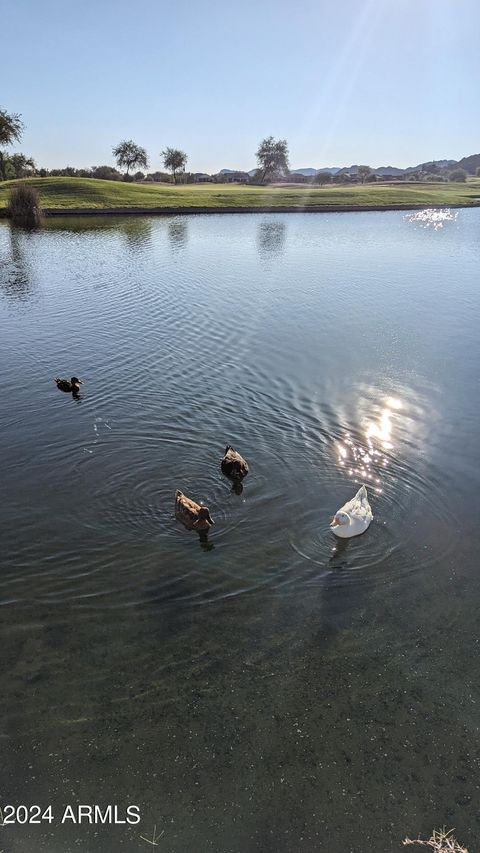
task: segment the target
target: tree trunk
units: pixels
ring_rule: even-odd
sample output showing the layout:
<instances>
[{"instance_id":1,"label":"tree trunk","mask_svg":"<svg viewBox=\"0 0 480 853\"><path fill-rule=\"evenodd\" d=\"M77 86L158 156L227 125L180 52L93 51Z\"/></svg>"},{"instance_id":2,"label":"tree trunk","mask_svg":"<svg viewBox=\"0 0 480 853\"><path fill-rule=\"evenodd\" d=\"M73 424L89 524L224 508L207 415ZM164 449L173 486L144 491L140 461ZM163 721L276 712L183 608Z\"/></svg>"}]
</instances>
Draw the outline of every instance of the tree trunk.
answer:
<instances>
[{"instance_id":1,"label":"tree trunk","mask_svg":"<svg viewBox=\"0 0 480 853\"><path fill-rule=\"evenodd\" d=\"M1 180L5 180L5 171L4 156L2 151L0 151L0 178Z\"/></svg>"},{"instance_id":2,"label":"tree trunk","mask_svg":"<svg viewBox=\"0 0 480 853\"><path fill-rule=\"evenodd\" d=\"M175 169L171 170L173 171L174 184L176 185L177 181L176 178L176 171Z\"/></svg>"}]
</instances>

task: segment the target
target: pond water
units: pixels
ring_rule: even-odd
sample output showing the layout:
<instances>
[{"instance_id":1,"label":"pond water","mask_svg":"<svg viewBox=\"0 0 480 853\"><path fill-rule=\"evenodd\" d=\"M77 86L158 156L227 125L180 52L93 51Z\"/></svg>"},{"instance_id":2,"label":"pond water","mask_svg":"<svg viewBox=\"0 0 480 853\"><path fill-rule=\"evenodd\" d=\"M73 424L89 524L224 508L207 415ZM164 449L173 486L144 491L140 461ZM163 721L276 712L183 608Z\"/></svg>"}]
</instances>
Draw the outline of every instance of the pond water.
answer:
<instances>
[{"instance_id":1,"label":"pond water","mask_svg":"<svg viewBox=\"0 0 480 853\"><path fill-rule=\"evenodd\" d=\"M158 849L164 853L395 853L404 837L447 825L472 850L480 837L479 729L480 711L478 524L478 418L480 210L462 210L448 218L389 213L54 219L39 233L25 233L0 223L1 573L0 804L52 805L53 823L0 827L0 848L11 853L107 853ZM329 517L365 482L375 518L365 536L339 543L328 528ZM140 808L139 825L61 824L65 805L78 803ZM207 503L215 522L207 545L173 519L175 489ZM242 452L251 466L241 495L220 473L219 463L227 442ZM57 390L52 378L75 374L84 380L79 400Z\"/></svg>"}]
</instances>

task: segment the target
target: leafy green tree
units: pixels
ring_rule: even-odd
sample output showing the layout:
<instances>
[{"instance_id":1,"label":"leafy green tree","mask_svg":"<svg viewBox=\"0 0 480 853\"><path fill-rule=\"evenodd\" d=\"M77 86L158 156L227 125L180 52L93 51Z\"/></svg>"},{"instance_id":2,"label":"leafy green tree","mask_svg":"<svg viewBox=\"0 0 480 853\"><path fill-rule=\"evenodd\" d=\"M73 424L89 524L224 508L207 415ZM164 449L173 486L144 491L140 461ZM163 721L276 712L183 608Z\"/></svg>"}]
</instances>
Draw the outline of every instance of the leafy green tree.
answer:
<instances>
[{"instance_id":1,"label":"leafy green tree","mask_svg":"<svg viewBox=\"0 0 480 853\"><path fill-rule=\"evenodd\" d=\"M272 179L276 176L282 176L288 173L289 167L287 140L283 139L275 140L272 135L261 141L258 149L256 153L256 157L261 171L261 180Z\"/></svg>"},{"instance_id":2,"label":"leafy green tree","mask_svg":"<svg viewBox=\"0 0 480 853\"><path fill-rule=\"evenodd\" d=\"M16 175L15 174L15 170L12 164L9 156L5 153L3 161L3 180L11 180L15 179Z\"/></svg>"},{"instance_id":3,"label":"leafy green tree","mask_svg":"<svg viewBox=\"0 0 480 853\"><path fill-rule=\"evenodd\" d=\"M24 125L19 114L13 113L9 114L4 110L0 109L0 179L5 180L5 155L1 147L9 146L15 141L19 141L22 135L24 129Z\"/></svg>"},{"instance_id":4,"label":"leafy green tree","mask_svg":"<svg viewBox=\"0 0 480 853\"><path fill-rule=\"evenodd\" d=\"M332 182L332 176L330 173L326 172L320 172L315 175L315 183L316 183L320 185L324 185Z\"/></svg>"},{"instance_id":5,"label":"leafy green tree","mask_svg":"<svg viewBox=\"0 0 480 853\"><path fill-rule=\"evenodd\" d=\"M129 175L129 169L138 167L147 168L148 164L147 151L142 147L137 145L131 140L124 140L115 147L112 150L119 169L126 168L126 174Z\"/></svg>"},{"instance_id":6,"label":"leafy green tree","mask_svg":"<svg viewBox=\"0 0 480 853\"><path fill-rule=\"evenodd\" d=\"M13 178L22 178L32 176L36 171L36 165L33 159L21 153L14 153L16 154L9 155L7 159L8 166L10 166L13 171Z\"/></svg>"},{"instance_id":7,"label":"leafy green tree","mask_svg":"<svg viewBox=\"0 0 480 853\"><path fill-rule=\"evenodd\" d=\"M449 173L449 181L456 182L465 182L467 177L467 173L463 168L458 168Z\"/></svg>"},{"instance_id":8,"label":"leafy green tree","mask_svg":"<svg viewBox=\"0 0 480 853\"><path fill-rule=\"evenodd\" d=\"M177 171L184 171L188 158L186 153L178 149L167 147L161 154L163 161L164 168L172 172L174 183L177 183Z\"/></svg>"},{"instance_id":9,"label":"leafy green tree","mask_svg":"<svg viewBox=\"0 0 480 853\"><path fill-rule=\"evenodd\" d=\"M373 173L371 168L366 165L359 165L357 173L360 180L363 185L367 179Z\"/></svg>"}]
</instances>

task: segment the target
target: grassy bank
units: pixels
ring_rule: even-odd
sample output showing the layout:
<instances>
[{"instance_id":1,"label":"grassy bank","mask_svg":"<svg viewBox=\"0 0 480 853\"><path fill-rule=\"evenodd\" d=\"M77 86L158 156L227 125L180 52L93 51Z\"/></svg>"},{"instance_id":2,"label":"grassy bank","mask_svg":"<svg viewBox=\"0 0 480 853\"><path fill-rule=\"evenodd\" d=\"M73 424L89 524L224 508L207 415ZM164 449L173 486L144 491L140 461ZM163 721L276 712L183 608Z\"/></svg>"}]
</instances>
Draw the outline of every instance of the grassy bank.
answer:
<instances>
[{"instance_id":1,"label":"grassy bank","mask_svg":"<svg viewBox=\"0 0 480 853\"><path fill-rule=\"evenodd\" d=\"M480 204L480 179L471 179L465 183L395 183L318 187L288 185L272 187L261 187L226 184L174 185L133 184L93 179L69 178L32 178L25 181L38 190L45 211L52 210L91 210L95 211L117 209L161 209L176 210L201 208L218 209L313 208L369 207L379 209L394 206L411 206L468 205ZM20 182L7 181L0 184L0 211L6 207L10 190Z\"/></svg>"}]
</instances>

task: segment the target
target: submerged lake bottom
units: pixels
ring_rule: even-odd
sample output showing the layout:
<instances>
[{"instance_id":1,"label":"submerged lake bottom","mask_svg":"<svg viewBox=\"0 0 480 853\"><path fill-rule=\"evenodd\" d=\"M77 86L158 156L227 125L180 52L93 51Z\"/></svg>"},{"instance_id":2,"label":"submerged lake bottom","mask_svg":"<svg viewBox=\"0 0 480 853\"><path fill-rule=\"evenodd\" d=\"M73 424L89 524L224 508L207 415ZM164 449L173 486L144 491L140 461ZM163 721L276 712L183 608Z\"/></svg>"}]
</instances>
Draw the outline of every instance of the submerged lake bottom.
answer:
<instances>
[{"instance_id":1,"label":"submerged lake bottom","mask_svg":"<svg viewBox=\"0 0 480 853\"><path fill-rule=\"evenodd\" d=\"M0 805L51 807L50 820L0 825L0 848L11 853L108 853L157 849L167 853L398 853L406 836L429 836L433 828L454 827L457 838L473 852L480 836L479 731L478 414L479 209L441 215L425 212L148 217L56 218L32 234L0 221L1 567ZM366 483L374 518L365 535L340 542L329 529L329 518ZM215 523L205 543L174 519L175 489L207 504ZM251 468L240 492L222 475L219 464L227 443L243 453ZM63 819L67 805L78 817L78 804L113 808L106 823ZM52 378L76 375L84 381L78 399L58 391ZM122 822L131 806L138 808L139 823Z\"/></svg>"}]
</instances>

